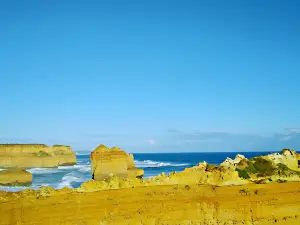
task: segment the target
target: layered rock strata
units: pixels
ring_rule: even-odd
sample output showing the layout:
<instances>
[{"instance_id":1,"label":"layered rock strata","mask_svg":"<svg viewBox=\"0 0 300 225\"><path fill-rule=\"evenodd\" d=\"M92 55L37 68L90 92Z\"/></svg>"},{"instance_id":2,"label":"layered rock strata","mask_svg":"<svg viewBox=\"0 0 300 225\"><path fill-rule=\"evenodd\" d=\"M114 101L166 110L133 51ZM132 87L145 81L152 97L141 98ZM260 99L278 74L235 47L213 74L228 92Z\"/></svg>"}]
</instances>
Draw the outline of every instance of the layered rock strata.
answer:
<instances>
[{"instance_id":1,"label":"layered rock strata","mask_svg":"<svg viewBox=\"0 0 300 225\"><path fill-rule=\"evenodd\" d=\"M0 168L24 168L47 167L57 167L61 165L72 165L76 164L76 155L72 151L71 147L67 146L59 145L55 145L50 147L42 144L0 144Z\"/></svg>"},{"instance_id":2,"label":"layered rock strata","mask_svg":"<svg viewBox=\"0 0 300 225\"><path fill-rule=\"evenodd\" d=\"M52 225L57 224L72 225L76 224L95 225L188 225L196 224L207 225L251 225L299 225L300 217L300 182L281 183L259 184L252 184L237 186L224 186L220 187L201 185L174 185L131 188L85 193L78 193L71 189L55 190L44 188L38 191L25 190L19 193L10 193L0 192L0 225L10 225L14 224L25 225Z\"/></svg>"}]
</instances>

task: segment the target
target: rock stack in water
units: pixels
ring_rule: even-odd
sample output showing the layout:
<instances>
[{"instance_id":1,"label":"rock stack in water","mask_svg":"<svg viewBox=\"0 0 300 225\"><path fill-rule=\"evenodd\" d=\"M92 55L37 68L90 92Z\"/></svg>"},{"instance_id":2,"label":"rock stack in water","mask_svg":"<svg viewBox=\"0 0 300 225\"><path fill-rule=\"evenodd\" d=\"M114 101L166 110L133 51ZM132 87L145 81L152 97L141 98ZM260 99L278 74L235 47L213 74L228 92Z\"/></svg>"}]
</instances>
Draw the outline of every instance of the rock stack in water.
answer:
<instances>
[{"instance_id":1,"label":"rock stack in water","mask_svg":"<svg viewBox=\"0 0 300 225\"><path fill-rule=\"evenodd\" d=\"M0 171L0 185L9 186L26 186L31 184L32 180L32 174L29 172L25 170L21 169L8 169L10 170L6 170Z\"/></svg>"},{"instance_id":2,"label":"rock stack in water","mask_svg":"<svg viewBox=\"0 0 300 225\"><path fill-rule=\"evenodd\" d=\"M50 147L43 144L0 144L0 168L31 168L42 167L46 168L53 167L57 167L61 165L72 165L76 164L76 155L72 152L72 148L68 146L59 145L55 145Z\"/></svg>"},{"instance_id":3,"label":"rock stack in water","mask_svg":"<svg viewBox=\"0 0 300 225\"><path fill-rule=\"evenodd\" d=\"M91 160L91 168L92 176L94 180L103 180L111 175L115 175L119 177L125 177L123 178L132 177L142 178L145 172L141 169L135 168L134 159L132 154L128 154L121 149L117 147L109 148L104 145L99 145L91 154L90 158Z\"/></svg>"}]
</instances>

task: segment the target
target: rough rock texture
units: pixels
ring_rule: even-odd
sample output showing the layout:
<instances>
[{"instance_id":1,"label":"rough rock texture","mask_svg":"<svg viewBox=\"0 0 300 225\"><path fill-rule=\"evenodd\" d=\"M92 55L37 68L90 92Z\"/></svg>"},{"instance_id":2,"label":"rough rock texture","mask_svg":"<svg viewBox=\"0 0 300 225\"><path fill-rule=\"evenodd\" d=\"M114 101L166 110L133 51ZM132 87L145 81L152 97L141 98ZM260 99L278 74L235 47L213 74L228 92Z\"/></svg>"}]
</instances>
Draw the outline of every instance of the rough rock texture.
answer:
<instances>
[{"instance_id":1,"label":"rough rock texture","mask_svg":"<svg viewBox=\"0 0 300 225\"><path fill-rule=\"evenodd\" d=\"M250 159L246 159L243 155L238 154L234 160L227 158L220 166L210 165L205 162L200 163L196 166L188 168L181 172L173 172L168 175L164 173L157 176L142 180L133 178L136 176L114 176L113 174L119 174L115 172L101 177L103 179L95 179L100 181L89 181L82 184L76 191L88 192L111 189L139 187L165 185L182 185L205 184L221 186L232 185L240 185L250 183L263 184L273 182L300 181L300 172L291 169L284 164L280 163L276 163L267 156L261 156ZM118 152L118 159L121 159L120 155L124 156L123 164L126 168L126 153L115 148L114 153ZM100 146L101 152L106 151L110 152L111 150L104 146ZM291 157L291 161L287 160L285 162L288 166L295 159ZM92 171L95 170L95 163L92 167ZM115 163L121 161L114 160ZM116 164L115 169L119 168Z\"/></svg>"},{"instance_id":2,"label":"rough rock texture","mask_svg":"<svg viewBox=\"0 0 300 225\"><path fill-rule=\"evenodd\" d=\"M92 176L94 180L103 180L108 177L111 173L120 177L137 177L141 178L144 174L144 171L141 169L135 168L133 155L127 153L121 149L117 147L109 148L104 145L99 145L91 154L90 158L91 160L91 168Z\"/></svg>"},{"instance_id":3,"label":"rough rock texture","mask_svg":"<svg viewBox=\"0 0 300 225\"><path fill-rule=\"evenodd\" d=\"M29 172L25 170L19 169L11 169L7 170L4 170L0 171L0 185L9 186L26 186L31 184L32 180L32 174Z\"/></svg>"},{"instance_id":4,"label":"rough rock texture","mask_svg":"<svg viewBox=\"0 0 300 225\"><path fill-rule=\"evenodd\" d=\"M283 149L282 152L282 154L276 153L268 155L264 158L271 160L274 164L278 164L280 163L285 165L289 168L296 171L300 171L300 154L297 154L296 151L288 149Z\"/></svg>"},{"instance_id":5,"label":"rough rock texture","mask_svg":"<svg viewBox=\"0 0 300 225\"><path fill-rule=\"evenodd\" d=\"M60 165L72 165L76 164L76 157L72 150L70 146L55 145L51 147L41 144L0 144L0 168L24 168L47 167L56 167Z\"/></svg>"},{"instance_id":6,"label":"rough rock texture","mask_svg":"<svg viewBox=\"0 0 300 225\"><path fill-rule=\"evenodd\" d=\"M295 152L297 151L287 149L283 149L282 154L278 153L275 153L264 156L258 156L253 158L247 159L243 156L238 154L234 160L228 158L222 163L220 165L237 171L240 177L251 182L260 183L265 183L275 181L281 182L282 181L300 181L300 163L299 159L300 155Z\"/></svg>"},{"instance_id":7,"label":"rough rock texture","mask_svg":"<svg viewBox=\"0 0 300 225\"><path fill-rule=\"evenodd\" d=\"M240 154L237 154L234 160L230 159L232 158L227 157L225 161L220 164L221 166L230 167L235 167L237 163L238 164L240 161L244 160L248 160L245 158L246 157Z\"/></svg>"},{"instance_id":8,"label":"rough rock texture","mask_svg":"<svg viewBox=\"0 0 300 225\"><path fill-rule=\"evenodd\" d=\"M37 191L26 190L19 193L12 193L0 192L0 225L73 225L173 225L278 225L299 225L300 217L300 182L289 182L291 183L252 184L237 186L226 186L220 187L201 185L181 185L141 187L85 193L77 193L69 189L60 190L56 191L48 188Z\"/></svg>"},{"instance_id":9,"label":"rough rock texture","mask_svg":"<svg viewBox=\"0 0 300 225\"><path fill-rule=\"evenodd\" d=\"M229 185L240 185L249 183L251 182L240 177L235 169L229 168L222 166L218 167L213 165L210 165L205 162L196 166L188 168L181 172L173 172L168 175L162 173L157 176L146 179L138 179L134 177L126 177L128 178L112 175L107 176L104 180L93 180L85 182L78 188L77 187L76 191L81 192L89 192L105 190L111 189L130 188L150 186L177 185L184 185L205 184L222 186Z\"/></svg>"},{"instance_id":10,"label":"rough rock texture","mask_svg":"<svg viewBox=\"0 0 300 225\"><path fill-rule=\"evenodd\" d=\"M288 161L277 161L263 156L247 159L240 155L233 160L227 158L221 166L210 165L204 162L178 173L174 172L167 175L163 173L155 177L146 179L139 179L134 176L130 177L123 169L134 169L134 158L118 148L110 149L101 145L91 154L92 164L92 170L96 171L100 166L100 175L104 180L93 180L83 183L79 188L54 190L53 188L43 187L36 191L29 189L16 193L0 192L0 225L24 224L29 225L56 225L60 224L69 225L79 224L90 225L110 225L114 224L127 225L240 225L299 225L300 217L300 182L285 182L293 178L299 178L300 172L292 169L286 165L295 165ZM110 173L104 175L103 171ZM288 157L293 161L294 157ZM295 155L289 153L284 154Z\"/></svg>"}]
</instances>

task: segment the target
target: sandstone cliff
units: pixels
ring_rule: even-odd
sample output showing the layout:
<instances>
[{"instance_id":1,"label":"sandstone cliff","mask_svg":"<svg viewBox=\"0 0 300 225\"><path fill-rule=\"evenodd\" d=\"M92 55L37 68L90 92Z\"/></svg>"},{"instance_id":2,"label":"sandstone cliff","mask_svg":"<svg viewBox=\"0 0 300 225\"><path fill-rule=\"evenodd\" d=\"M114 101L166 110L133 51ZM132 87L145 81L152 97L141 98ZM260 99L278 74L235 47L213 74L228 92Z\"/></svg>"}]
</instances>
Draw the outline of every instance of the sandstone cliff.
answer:
<instances>
[{"instance_id":1,"label":"sandstone cliff","mask_svg":"<svg viewBox=\"0 0 300 225\"><path fill-rule=\"evenodd\" d=\"M19 169L14 169L10 170L6 170L0 171L0 185L9 186L26 186L31 184L32 180L32 174L29 172L25 170Z\"/></svg>"},{"instance_id":2,"label":"sandstone cliff","mask_svg":"<svg viewBox=\"0 0 300 225\"><path fill-rule=\"evenodd\" d=\"M136 177L141 178L145 172L141 169L135 168L133 155L127 153L121 149L117 147L109 148L104 145L99 145L91 154L90 158L91 160L91 168L92 176L94 180L103 180L111 174L116 175L120 177Z\"/></svg>"},{"instance_id":3,"label":"sandstone cliff","mask_svg":"<svg viewBox=\"0 0 300 225\"><path fill-rule=\"evenodd\" d=\"M56 190L45 188L38 191L27 190L17 193L0 192L0 225L10 225L14 224L25 225L56 225L60 224L67 225L81 224L90 225L194 225L275 225L299 225L300 217L300 182L263 184L251 184L239 186L224 186L220 187L201 185L186 185L156 186L124 189L85 193L77 193L70 189Z\"/></svg>"},{"instance_id":4,"label":"sandstone cliff","mask_svg":"<svg viewBox=\"0 0 300 225\"><path fill-rule=\"evenodd\" d=\"M55 145L51 147L41 144L0 144L0 168L23 168L46 167L56 167L60 165L71 165L76 164L76 155L72 151L71 147L59 145Z\"/></svg>"},{"instance_id":5,"label":"sandstone cliff","mask_svg":"<svg viewBox=\"0 0 300 225\"><path fill-rule=\"evenodd\" d=\"M188 225L196 224L209 225L240 225L244 224L263 225L283 224L298 225L300 220L300 182L281 183L292 177L299 177L300 173L292 162L300 156L291 150L284 150L282 154L255 157L248 160L240 154L234 159L227 158L220 166L210 165L204 162L178 173L174 172L167 175L163 173L155 177L146 179L138 179L134 176L130 177L124 172L124 168L134 168L134 158L118 148L109 149L101 144L91 155L92 169L96 178L99 173L102 180L93 180L83 183L79 188L54 190L53 188L43 187L36 191L29 189L16 193L0 192L0 225L23 224L36 224L45 225L61 224L68 225L79 224L94 225L98 224L107 225L117 224L136 225L173 225L177 224ZM97 168L103 169L97 172Z\"/></svg>"}]
</instances>

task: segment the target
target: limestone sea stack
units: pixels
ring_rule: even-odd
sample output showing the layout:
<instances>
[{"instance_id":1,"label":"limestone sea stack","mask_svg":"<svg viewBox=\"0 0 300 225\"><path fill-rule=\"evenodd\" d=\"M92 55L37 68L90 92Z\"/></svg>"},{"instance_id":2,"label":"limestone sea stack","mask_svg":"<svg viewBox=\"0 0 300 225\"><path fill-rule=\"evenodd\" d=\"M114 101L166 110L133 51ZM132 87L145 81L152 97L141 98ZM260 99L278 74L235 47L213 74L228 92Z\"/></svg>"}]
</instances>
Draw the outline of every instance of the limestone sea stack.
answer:
<instances>
[{"instance_id":1,"label":"limestone sea stack","mask_svg":"<svg viewBox=\"0 0 300 225\"><path fill-rule=\"evenodd\" d=\"M9 186L26 186L31 184L32 180L32 174L29 172L25 170L21 169L8 169L10 170L6 170L0 171L0 185Z\"/></svg>"},{"instance_id":2,"label":"limestone sea stack","mask_svg":"<svg viewBox=\"0 0 300 225\"><path fill-rule=\"evenodd\" d=\"M132 154L128 154L121 149L117 147L109 148L104 145L99 145L91 154L90 158L91 160L91 168L92 176L94 180L103 180L113 174L119 177L125 177L123 178L131 177L135 177L140 178L144 175L144 171L141 169L135 168L134 159Z\"/></svg>"},{"instance_id":3,"label":"limestone sea stack","mask_svg":"<svg viewBox=\"0 0 300 225\"><path fill-rule=\"evenodd\" d=\"M31 168L42 167L46 168L57 167L61 165L72 165L76 164L76 156L74 152L72 152L72 148L69 146L57 145L49 146L42 144L0 144L0 168Z\"/></svg>"}]
</instances>

